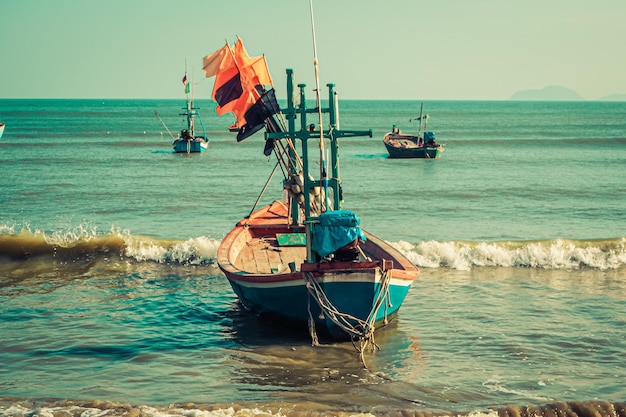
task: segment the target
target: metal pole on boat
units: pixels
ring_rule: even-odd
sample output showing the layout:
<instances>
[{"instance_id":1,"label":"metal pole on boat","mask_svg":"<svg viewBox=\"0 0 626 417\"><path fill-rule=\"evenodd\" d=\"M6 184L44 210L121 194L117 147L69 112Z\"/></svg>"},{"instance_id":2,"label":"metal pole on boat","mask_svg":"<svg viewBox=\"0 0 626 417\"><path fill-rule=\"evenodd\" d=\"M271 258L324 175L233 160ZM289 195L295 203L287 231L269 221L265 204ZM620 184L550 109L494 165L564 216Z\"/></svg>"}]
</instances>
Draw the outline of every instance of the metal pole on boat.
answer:
<instances>
[{"instance_id":1,"label":"metal pole on boat","mask_svg":"<svg viewBox=\"0 0 626 417\"><path fill-rule=\"evenodd\" d=\"M325 199L322 209L328 210L328 183L327 162L325 156L324 142L323 125L323 114L321 104L319 73L319 68L317 55L317 51L315 29L313 7L313 1L310 0L310 10L314 56L314 64L316 84L316 103L318 112L320 135L320 176L321 186L323 187ZM322 198L320 193L320 199Z\"/></svg>"},{"instance_id":2,"label":"metal pole on boat","mask_svg":"<svg viewBox=\"0 0 626 417\"><path fill-rule=\"evenodd\" d=\"M422 101L420 111L419 124L418 135L421 132L422 128L422 121L423 107L423 103Z\"/></svg>"},{"instance_id":3,"label":"metal pole on boat","mask_svg":"<svg viewBox=\"0 0 626 417\"><path fill-rule=\"evenodd\" d=\"M174 135L172 133L168 128L157 112L158 111L154 111L155 116L157 117L163 126L171 137L173 139L174 139Z\"/></svg>"},{"instance_id":4,"label":"metal pole on boat","mask_svg":"<svg viewBox=\"0 0 626 417\"><path fill-rule=\"evenodd\" d=\"M190 125L191 129L191 137L195 139L195 121L194 119L195 115L194 94L194 89L193 87L195 75L194 77L194 72L192 69L191 92L190 110L191 112L191 121Z\"/></svg>"},{"instance_id":5,"label":"metal pole on boat","mask_svg":"<svg viewBox=\"0 0 626 417\"><path fill-rule=\"evenodd\" d=\"M253 206L248 216L246 217L250 217L255 210L259 202L267 188L273 176L277 169L280 164L280 161L277 161L261 192L258 197Z\"/></svg>"}]
</instances>

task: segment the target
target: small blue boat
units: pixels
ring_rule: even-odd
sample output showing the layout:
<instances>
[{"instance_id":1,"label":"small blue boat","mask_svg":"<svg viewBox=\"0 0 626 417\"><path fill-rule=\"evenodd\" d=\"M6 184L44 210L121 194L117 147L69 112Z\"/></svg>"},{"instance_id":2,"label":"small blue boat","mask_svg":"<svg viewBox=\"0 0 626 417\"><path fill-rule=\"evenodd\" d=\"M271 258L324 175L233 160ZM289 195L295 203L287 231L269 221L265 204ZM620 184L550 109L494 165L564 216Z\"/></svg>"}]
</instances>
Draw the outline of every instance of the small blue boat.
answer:
<instances>
[{"instance_id":1,"label":"small blue boat","mask_svg":"<svg viewBox=\"0 0 626 417\"><path fill-rule=\"evenodd\" d=\"M206 151L210 141L207 135L201 118L198 112L198 108L194 106L193 93L190 98L190 86L187 79L186 73L182 81L185 88L186 100L186 105L183 112L178 115L185 116L186 127L180 131L176 138L156 111L154 113L168 133L172 139L172 145L175 153L200 153ZM200 123L201 133L196 129L196 117Z\"/></svg>"},{"instance_id":2,"label":"small blue boat","mask_svg":"<svg viewBox=\"0 0 626 417\"><path fill-rule=\"evenodd\" d=\"M193 99L187 98L185 111L179 115L186 117L187 127L181 131L177 137L172 142L173 148L175 153L197 153L206 151L209 145L209 141L201 119L194 104ZM202 133L198 133L196 129L195 122L196 116L200 122Z\"/></svg>"}]
</instances>

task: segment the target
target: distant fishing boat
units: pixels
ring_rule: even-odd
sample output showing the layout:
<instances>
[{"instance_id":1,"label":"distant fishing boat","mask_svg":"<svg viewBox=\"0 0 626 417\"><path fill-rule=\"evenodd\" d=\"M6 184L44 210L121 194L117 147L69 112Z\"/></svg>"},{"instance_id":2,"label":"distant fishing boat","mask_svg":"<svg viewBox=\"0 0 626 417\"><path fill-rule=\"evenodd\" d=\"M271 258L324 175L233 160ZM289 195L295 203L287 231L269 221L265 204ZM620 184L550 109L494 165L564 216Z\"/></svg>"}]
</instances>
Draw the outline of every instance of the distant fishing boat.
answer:
<instances>
[{"instance_id":1,"label":"distant fishing boat","mask_svg":"<svg viewBox=\"0 0 626 417\"><path fill-rule=\"evenodd\" d=\"M241 219L224 238L218 249L217 262L244 307L281 325L297 325L310 330L313 341L317 344L317 331L337 339L373 341L374 330L384 326L395 317L412 283L419 275L419 269L403 255L387 243L361 229L359 215L341 208L343 198L339 170L338 139L357 136L372 136L372 131L340 130L337 98L333 84L328 84L328 106L322 109L319 82L316 78L317 105L313 108L306 108L305 85L299 84L299 105L294 102L295 90L292 70L287 69L287 108L280 110L273 89L266 89L258 80L272 80L261 65L255 67L254 83L243 79L245 73L249 77L255 57L247 57L240 38L231 50L229 44L204 58L206 77L216 76L213 95L218 103L216 110L219 115L231 98L220 97L220 69L238 69L242 85L256 85L255 89L243 93L256 94L257 100L250 108L235 109L242 127L237 137L238 141L265 127L265 155L276 155L277 163L250 214ZM282 186L283 198L259 209L255 208L278 167L284 176ZM308 114L320 116L319 124L308 124ZM324 127L323 114L327 116L329 124ZM318 147L320 152L310 152Z\"/></svg>"},{"instance_id":2,"label":"distant fishing boat","mask_svg":"<svg viewBox=\"0 0 626 417\"><path fill-rule=\"evenodd\" d=\"M190 89L186 74L182 81L185 87L186 101L186 106L183 108L184 112L178 115L186 117L186 128L181 130L176 138L171 132L155 110L155 114L172 138L172 145L175 153L198 153L206 151L209 145L209 140L201 118L194 104L193 95L190 98ZM200 123L201 133L196 129L196 117Z\"/></svg>"},{"instance_id":3,"label":"distant fishing boat","mask_svg":"<svg viewBox=\"0 0 626 417\"><path fill-rule=\"evenodd\" d=\"M389 154L389 158L415 158L438 159L444 151L444 146L435 142L435 132L427 130L429 115L423 115L423 102L419 117L409 121L418 120L420 123L417 135L404 134L394 125L391 132L384 135L383 142ZM424 125L422 129L422 121L424 121Z\"/></svg>"},{"instance_id":4,"label":"distant fishing boat","mask_svg":"<svg viewBox=\"0 0 626 417\"><path fill-rule=\"evenodd\" d=\"M187 128L182 130L176 138L172 142L173 148L175 153L194 153L203 152L209 147L209 140L199 115L193 101L188 99L186 105L185 111L179 115L185 116L187 121ZM195 126L195 120L196 116L201 123L202 133L199 134Z\"/></svg>"},{"instance_id":5,"label":"distant fishing boat","mask_svg":"<svg viewBox=\"0 0 626 417\"><path fill-rule=\"evenodd\" d=\"M1 139L4 132L5 126L6 125L2 122L0 122L0 139Z\"/></svg>"}]
</instances>

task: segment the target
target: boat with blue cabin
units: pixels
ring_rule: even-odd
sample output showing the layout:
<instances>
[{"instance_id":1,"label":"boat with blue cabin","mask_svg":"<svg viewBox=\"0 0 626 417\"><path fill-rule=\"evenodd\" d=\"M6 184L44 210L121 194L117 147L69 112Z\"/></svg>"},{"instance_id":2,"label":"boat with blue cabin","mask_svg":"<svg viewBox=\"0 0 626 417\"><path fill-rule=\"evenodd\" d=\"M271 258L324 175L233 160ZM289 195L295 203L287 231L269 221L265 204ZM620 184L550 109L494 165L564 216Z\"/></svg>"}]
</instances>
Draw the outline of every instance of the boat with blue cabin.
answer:
<instances>
[{"instance_id":1,"label":"boat with blue cabin","mask_svg":"<svg viewBox=\"0 0 626 417\"><path fill-rule=\"evenodd\" d=\"M179 115L185 117L185 126L175 138L172 133L165 123L156 111L154 113L168 133L172 139L172 144L174 153L200 153L206 151L210 141L208 137L203 123L198 111L199 109L194 105L193 92L190 97L190 85L188 81L186 72L182 80L185 90L186 104L183 110ZM196 129L196 117L200 124L200 129Z\"/></svg>"},{"instance_id":2,"label":"boat with blue cabin","mask_svg":"<svg viewBox=\"0 0 626 417\"><path fill-rule=\"evenodd\" d=\"M197 108L194 105L194 100L188 98L186 102L186 106L183 113L179 114L186 117L186 128L182 129L176 138L172 142L173 148L175 153L196 153L203 152L209 147L209 140ZM200 123L201 132L196 129L196 117Z\"/></svg>"}]
</instances>

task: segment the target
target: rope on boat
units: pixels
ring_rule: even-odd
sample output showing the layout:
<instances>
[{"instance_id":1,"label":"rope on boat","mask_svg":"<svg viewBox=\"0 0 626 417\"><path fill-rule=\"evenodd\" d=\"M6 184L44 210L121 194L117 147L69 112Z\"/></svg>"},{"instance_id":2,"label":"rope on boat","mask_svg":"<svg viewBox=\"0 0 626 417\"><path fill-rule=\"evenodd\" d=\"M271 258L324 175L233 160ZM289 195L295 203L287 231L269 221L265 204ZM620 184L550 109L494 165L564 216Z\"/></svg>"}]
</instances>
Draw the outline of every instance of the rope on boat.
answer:
<instances>
[{"instance_id":1,"label":"rope on boat","mask_svg":"<svg viewBox=\"0 0 626 417\"><path fill-rule=\"evenodd\" d=\"M308 306L309 318L308 322L313 346L318 346L319 344L315 328L315 320L312 314L311 307L311 298L315 299L322 312L320 317L327 317L350 336L353 344L360 354L361 361L366 369L367 367L364 357L366 349L377 350L381 348L376 344L374 335L376 318L381 307L384 303L384 316L383 320L384 324L388 324L388 309L391 305L389 287L390 287L391 275L386 269L382 271L380 290L377 292L374 302L367 319L363 320L349 314L339 311L331 302L326 295L322 287L311 272L303 272L303 278L309 294L309 304ZM360 342L360 346L356 346L355 341Z\"/></svg>"},{"instance_id":2,"label":"rope on boat","mask_svg":"<svg viewBox=\"0 0 626 417\"><path fill-rule=\"evenodd\" d=\"M308 311L309 315L308 324L313 346L319 346L319 343L315 328L315 323L311 310L311 298L309 295L308 300ZM305 278L305 282L308 290L309 286L307 282L307 279L309 279L308 274L312 274L308 272L304 274Z\"/></svg>"}]
</instances>

